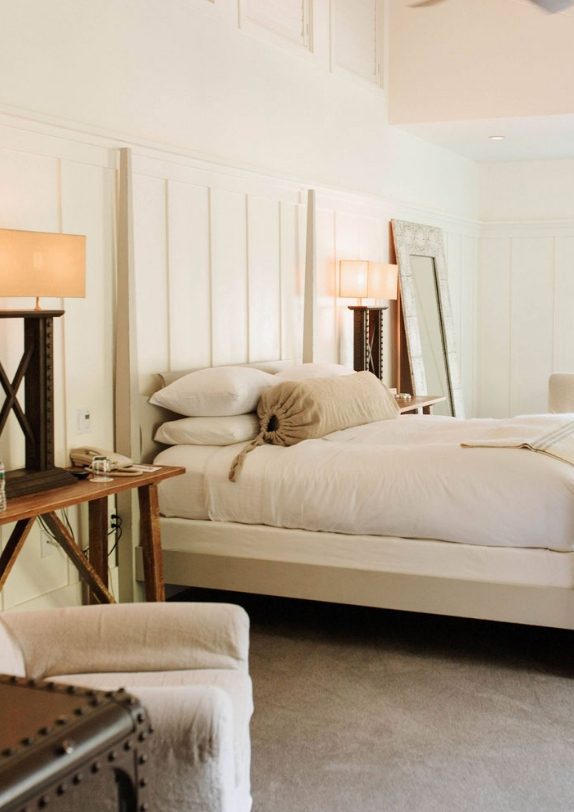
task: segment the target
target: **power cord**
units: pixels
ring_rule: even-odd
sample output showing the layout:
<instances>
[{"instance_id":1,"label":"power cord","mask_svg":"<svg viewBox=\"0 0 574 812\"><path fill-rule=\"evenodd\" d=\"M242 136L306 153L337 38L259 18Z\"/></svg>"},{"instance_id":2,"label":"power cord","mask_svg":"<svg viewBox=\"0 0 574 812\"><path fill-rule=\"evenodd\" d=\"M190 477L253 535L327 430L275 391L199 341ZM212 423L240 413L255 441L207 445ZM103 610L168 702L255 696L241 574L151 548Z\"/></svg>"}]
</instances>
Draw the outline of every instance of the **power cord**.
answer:
<instances>
[{"instance_id":1,"label":"power cord","mask_svg":"<svg viewBox=\"0 0 574 812\"><path fill-rule=\"evenodd\" d=\"M108 532L108 537L114 533L116 533L116 538L114 543L109 551L108 556L109 557L114 553L122 536L123 532L122 524L123 524L121 517L117 514L112 514L111 519L111 529L109 533Z\"/></svg>"}]
</instances>

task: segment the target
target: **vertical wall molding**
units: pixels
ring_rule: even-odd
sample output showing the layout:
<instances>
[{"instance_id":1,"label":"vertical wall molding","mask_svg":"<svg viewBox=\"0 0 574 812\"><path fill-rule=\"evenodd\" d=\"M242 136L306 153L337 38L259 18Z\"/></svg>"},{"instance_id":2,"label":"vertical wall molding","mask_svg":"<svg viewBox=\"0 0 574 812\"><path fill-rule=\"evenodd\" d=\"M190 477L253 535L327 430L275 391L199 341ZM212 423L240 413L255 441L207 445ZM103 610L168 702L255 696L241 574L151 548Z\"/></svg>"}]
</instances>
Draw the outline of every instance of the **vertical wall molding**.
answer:
<instances>
[{"instance_id":1,"label":"vertical wall molding","mask_svg":"<svg viewBox=\"0 0 574 812\"><path fill-rule=\"evenodd\" d=\"M115 446L118 451L139 461L141 443L139 431L138 351L134 260L133 198L131 149L122 147L119 152L117 235L117 295L115 394ZM134 588L134 542L138 520L136 498L131 490L117 496L118 511L122 517L126 542L119 545L118 553L120 569L120 597L124 600L133 600Z\"/></svg>"},{"instance_id":2,"label":"vertical wall molding","mask_svg":"<svg viewBox=\"0 0 574 812\"><path fill-rule=\"evenodd\" d=\"M304 300L303 341L302 359L304 363L314 362L316 354L317 325L317 266L316 211L316 190L310 189L307 196L307 216Z\"/></svg>"}]
</instances>

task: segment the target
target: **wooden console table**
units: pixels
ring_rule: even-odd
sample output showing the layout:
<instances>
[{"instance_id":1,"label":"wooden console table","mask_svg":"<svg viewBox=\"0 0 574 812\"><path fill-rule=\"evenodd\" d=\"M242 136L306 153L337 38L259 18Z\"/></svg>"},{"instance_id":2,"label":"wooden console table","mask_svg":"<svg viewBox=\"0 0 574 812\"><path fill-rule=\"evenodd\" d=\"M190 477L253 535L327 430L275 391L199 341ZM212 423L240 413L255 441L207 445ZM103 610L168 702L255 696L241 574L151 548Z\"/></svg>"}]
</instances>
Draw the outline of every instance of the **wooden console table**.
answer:
<instances>
[{"instance_id":1,"label":"wooden console table","mask_svg":"<svg viewBox=\"0 0 574 812\"><path fill-rule=\"evenodd\" d=\"M107 497L137 487L140 507L140 543L143 549L145 590L146 601L164 601L164 590L157 485L159 481L185 473L182 467L162 466L155 471L134 476L113 477L111 482L94 482L88 479L78 480L67 486L10 499L6 511L0 513L0 525L16 522L14 528L0 558L0 588L1 590L37 517L41 516L58 543L73 563L89 588L92 600L99 603L114 603L115 599L108 588L108 512ZM56 514L56 510L88 502L89 511L89 558L85 557L69 530Z\"/></svg>"}]
</instances>

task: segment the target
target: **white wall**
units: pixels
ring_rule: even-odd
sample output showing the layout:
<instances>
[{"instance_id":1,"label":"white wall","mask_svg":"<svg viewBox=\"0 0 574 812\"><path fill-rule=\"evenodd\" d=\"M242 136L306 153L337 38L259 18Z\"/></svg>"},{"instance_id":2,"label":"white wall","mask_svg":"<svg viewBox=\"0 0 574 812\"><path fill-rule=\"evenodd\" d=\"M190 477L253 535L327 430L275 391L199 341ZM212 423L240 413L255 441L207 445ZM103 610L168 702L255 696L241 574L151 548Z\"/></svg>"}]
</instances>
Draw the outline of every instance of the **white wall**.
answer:
<instances>
[{"instance_id":1,"label":"white wall","mask_svg":"<svg viewBox=\"0 0 574 812\"><path fill-rule=\"evenodd\" d=\"M555 371L572 371L574 367L574 217L574 160L486 164L481 167L481 217L483 223L478 279L478 345L477 414L498 417L512 414L541 412L546 410L548 376Z\"/></svg>"},{"instance_id":2,"label":"white wall","mask_svg":"<svg viewBox=\"0 0 574 812\"><path fill-rule=\"evenodd\" d=\"M479 173L473 163L387 126L384 93L378 85L353 76L338 67L333 57L328 0L314 0L312 50L302 52L253 25L240 25L235 0L101 0L62 0L56 5L36 0L0 1L0 207L0 227L75 231L88 234L88 293L85 301L67 301L65 319L58 327L56 358L57 461L65 462L67 450L79 440L113 446L113 376L115 173L117 146L133 146L136 154L135 190L140 356L144 373L172 366L297 353L302 202L307 187L320 187L323 199L320 259L326 279L332 279L342 254L376 252L376 259L388 259L388 222L394 216L447 228L453 302L463 346L463 368L469 405L473 396L472 337ZM74 572L60 559L47 569L38 543L30 541L3 593L3 608L67 601L78 594ZM322 301L322 357L348 359L350 336L344 313L329 293ZM77 437L76 410L87 405L92 413L92 434ZM3 359L15 363L14 333L3 332L0 347ZM21 450L15 431L3 451L10 465L17 461Z\"/></svg>"},{"instance_id":3,"label":"white wall","mask_svg":"<svg viewBox=\"0 0 574 812\"><path fill-rule=\"evenodd\" d=\"M331 66L331 30L329 20L329 0L314 0L312 52L285 44L253 25L239 28L238 0L98 0L61 0L56 4L33 0L0 0L0 75L11 79L0 84L0 105L75 124L136 142L152 142L200 156L246 166L301 181L367 192L471 218L476 217L476 171L471 162L386 126L385 95L377 86Z\"/></svg>"}]
</instances>

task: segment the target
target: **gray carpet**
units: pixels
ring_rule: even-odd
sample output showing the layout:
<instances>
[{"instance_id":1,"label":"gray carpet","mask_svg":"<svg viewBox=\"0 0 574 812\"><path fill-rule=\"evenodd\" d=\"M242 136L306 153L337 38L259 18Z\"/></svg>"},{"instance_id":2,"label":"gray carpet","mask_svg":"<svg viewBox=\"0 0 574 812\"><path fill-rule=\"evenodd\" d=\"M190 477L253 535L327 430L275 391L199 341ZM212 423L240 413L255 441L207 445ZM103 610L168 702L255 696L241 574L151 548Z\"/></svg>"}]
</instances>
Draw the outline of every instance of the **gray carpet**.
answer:
<instances>
[{"instance_id":1,"label":"gray carpet","mask_svg":"<svg viewBox=\"0 0 574 812\"><path fill-rule=\"evenodd\" d=\"M511 810L515 812L574 809L574 669L571 632L304 602L229 595L219 596L243 604L252 618L251 671L254 683L255 711L252 726L252 777L255 812L376 812L399 810Z\"/></svg>"}]
</instances>

